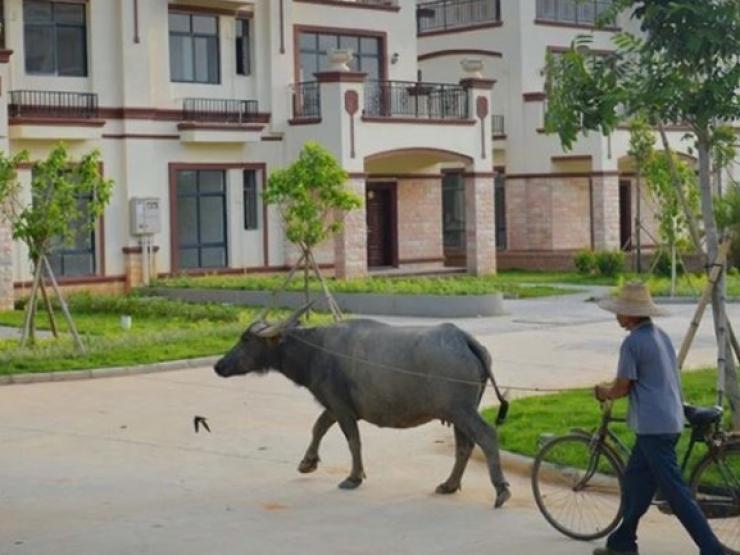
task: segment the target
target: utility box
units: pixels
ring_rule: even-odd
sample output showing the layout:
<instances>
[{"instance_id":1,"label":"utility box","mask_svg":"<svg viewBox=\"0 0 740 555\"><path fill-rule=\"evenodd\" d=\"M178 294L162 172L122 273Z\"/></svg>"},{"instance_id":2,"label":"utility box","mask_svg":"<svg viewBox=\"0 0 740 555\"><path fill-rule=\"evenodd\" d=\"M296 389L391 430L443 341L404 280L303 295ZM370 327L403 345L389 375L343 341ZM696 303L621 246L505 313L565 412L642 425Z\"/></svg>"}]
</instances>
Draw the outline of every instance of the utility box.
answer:
<instances>
[{"instance_id":1,"label":"utility box","mask_svg":"<svg viewBox=\"0 0 740 555\"><path fill-rule=\"evenodd\" d=\"M130 226L131 234L136 236L145 235L152 235L161 231L161 223L160 198L132 198L130 201Z\"/></svg>"}]
</instances>

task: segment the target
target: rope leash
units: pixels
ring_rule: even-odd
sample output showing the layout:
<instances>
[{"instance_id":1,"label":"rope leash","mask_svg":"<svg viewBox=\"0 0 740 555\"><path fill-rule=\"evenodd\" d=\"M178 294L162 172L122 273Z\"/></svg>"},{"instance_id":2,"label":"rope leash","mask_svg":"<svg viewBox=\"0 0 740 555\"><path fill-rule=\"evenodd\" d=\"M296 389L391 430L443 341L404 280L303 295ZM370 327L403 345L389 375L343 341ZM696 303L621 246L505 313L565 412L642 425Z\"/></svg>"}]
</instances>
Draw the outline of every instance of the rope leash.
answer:
<instances>
[{"instance_id":1,"label":"rope leash","mask_svg":"<svg viewBox=\"0 0 740 555\"><path fill-rule=\"evenodd\" d=\"M358 357L354 353L350 355L333 350L303 338L291 333L286 333L286 336L294 339L307 346L319 351L350 361L352 364L352 370L355 370L358 362L370 366L404 375L427 379L435 379L452 383L458 383L471 386L480 387L482 382L445 376L424 374L395 366L372 361ZM578 391L585 391L589 388L554 388L500 385L501 389L513 391L541 392L548 393ZM487 378L484 387L493 387Z\"/></svg>"}]
</instances>

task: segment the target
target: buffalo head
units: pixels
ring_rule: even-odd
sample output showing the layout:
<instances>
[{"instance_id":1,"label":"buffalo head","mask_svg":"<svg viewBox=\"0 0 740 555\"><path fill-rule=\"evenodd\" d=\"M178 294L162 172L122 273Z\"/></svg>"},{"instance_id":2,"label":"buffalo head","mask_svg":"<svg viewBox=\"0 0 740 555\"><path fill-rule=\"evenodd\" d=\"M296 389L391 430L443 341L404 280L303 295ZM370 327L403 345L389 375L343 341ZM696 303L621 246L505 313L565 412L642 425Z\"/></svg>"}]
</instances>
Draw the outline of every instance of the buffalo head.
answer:
<instances>
[{"instance_id":1,"label":"buffalo head","mask_svg":"<svg viewBox=\"0 0 740 555\"><path fill-rule=\"evenodd\" d=\"M243 375L253 372L264 373L270 369L274 354L285 332L298 326L301 318L312 307L310 303L299 309L285 321L277 324L271 324L260 318L246 329L235 346L215 364L214 369L217 374L222 377L228 377L236 375Z\"/></svg>"}]
</instances>

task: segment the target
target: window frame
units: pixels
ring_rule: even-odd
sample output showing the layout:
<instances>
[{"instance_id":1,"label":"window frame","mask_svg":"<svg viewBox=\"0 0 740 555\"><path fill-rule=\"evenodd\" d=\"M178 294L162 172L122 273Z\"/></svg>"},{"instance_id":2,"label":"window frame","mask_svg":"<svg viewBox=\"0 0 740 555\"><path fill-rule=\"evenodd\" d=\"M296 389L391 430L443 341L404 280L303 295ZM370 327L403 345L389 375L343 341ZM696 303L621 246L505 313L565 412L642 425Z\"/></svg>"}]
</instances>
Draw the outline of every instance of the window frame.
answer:
<instances>
[{"instance_id":1,"label":"window frame","mask_svg":"<svg viewBox=\"0 0 740 555\"><path fill-rule=\"evenodd\" d=\"M316 80L313 75L305 75L301 77L304 55L309 54L314 56L318 73L327 69L321 69L320 60L322 55L327 55L329 50L323 51L320 43L321 37L334 37L336 46L333 48L340 48L342 38L356 39L359 44L359 52L353 50L353 63L357 63L358 71L362 71L362 59L367 58L373 58L377 60L378 71L376 76L368 76L368 79L376 79L384 82L387 73L386 60L387 37L385 33L341 28L325 28L306 26L296 26L295 31L295 78L296 82ZM377 53L373 55L364 55L362 46L363 39L372 39L377 45ZM307 35L314 35L314 46L310 49L302 47L302 38Z\"/></svg>"},{"instance_id":2,"label":"window frame","mask_svg":"<svg viewBox=\"0 0 740 555\"><path fill-rule=\"evenodd\" d=\"M36 0L41 3L48 4L51 10L51 18L47 23L35 22L26 22L25 2L21 8L23 13L24 63L25 72L29 75L88 78L89 76L88 32L88 12L86 3L58 0ZM66 29L82 30L82 73L59 73L59 49L58 32L59 28ZM53 71L34 70L29 67L28 45L27 34L29 27L51 29L51 41L53 57ZM64 23L57 23L56 18L56 9L57 5L78 6L82 10L83 20L82 24Z\"/></svg>"},{"instance_id":3,"label":"window frame","mask_svg":"<svg viewBox=\"0 0 740 555\"><path fill-rule=\"evenodd\" d=\"M185 271L196 271L224 269L229 267L229 242L228 201L228 173L226 169L216 168L180 168L175 171L175 196L174 200L178 214L180 218L179 202L181 198L195 198L196 206L196 220L193 224L196 229L196 243L183 243L179 233L179 229L175 231L177 235L177 251L178 269ZM222 219L223 242L203 242L201 227L201 198L215 198L222 198ZM200 175L205 172L220 172L222 177L222 192L201 192L201 182ZM224 248L224 264L220 266L204 266L202 262L202 251L206 248ZM179 188L179 175L186 172L191 172L195 174L195 193L181 194ZM182 266L181 250L197 250L198 266Z\"/></svg>"},{"instance_id":4,"label":"window frame","mask_svg":"<svg viewBox=\"0 0 740 555\"><path fill-rule=\"evenodd\" d=\"M243 76L250 76L252 72L252 63L251 56L252 54L251 39L252 32L251 27L251 18L237 17L235 21L236 25L235 44L236 60L235 58L236 74Z\"/></svg>"},{"instance_id":5,"label":"window frame","mask_svg":"<svg viewBox=\"0 0 740 555\"><path fill-rule=\"evenodd\" d=\"M242 189L243 197L243 204L244 230L249 231L256 231L260 229L259 202L259 185L257 175L259 170L253 169L245 169L242 174L243 178L243 185ZM252 177L248 179L248 174Z\"/></svg>"},{"instance_id":6,"label":"window frame","mask_svg":"<svg viewBox=\"0 0 740 555\"><path fill-rule=\"evenodd\" d=\"M196 12L184 10L175 10L171 9L168 13L168 40L170 75L170 82L184 84L213 85L220 85L222 81L221 71L222 67L221 58L221 47L220 16L217 14ZM206 80L198 80L196 68L197 64L195 42L197 38L215 39L216 43L216 57L215 61L216 77L216 81ZM190 39L192 54L192 68L193 80L174 78L174 67L172 63L172 36L181 37L185 37ZM211 18L215 19L215 34L207 34L193 31L193 17ZM172 31L170 20L171 16L176 14L189 17L189 32L177 31Z\"/></svg>"}]
</instances>

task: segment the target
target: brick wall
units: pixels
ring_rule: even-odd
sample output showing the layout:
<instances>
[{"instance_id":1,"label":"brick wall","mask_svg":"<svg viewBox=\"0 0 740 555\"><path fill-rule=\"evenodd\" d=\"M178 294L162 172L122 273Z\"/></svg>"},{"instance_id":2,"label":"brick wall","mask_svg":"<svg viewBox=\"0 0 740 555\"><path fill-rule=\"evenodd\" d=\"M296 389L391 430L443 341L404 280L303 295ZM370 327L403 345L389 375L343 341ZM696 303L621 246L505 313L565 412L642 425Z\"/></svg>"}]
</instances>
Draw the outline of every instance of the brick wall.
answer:
<instances>
[{"instance_id":1,"label":"brick wall","mask_svg":"<svg viewBox=\"0 0 740 555\"><path fill-rule=\"evenodd\" d=\"M398 251L400 264L405 268L404 260L439 259L437 264L441 266L443 257L442 196L442 189L441 180L417 180L409 179L399 181L397 187L398 239Z\"/></svg>"},{"instance_id":2,"label":"brick wall","mask_svg":"<svg viewBox=\"0 0 740 555\"><path fill-rule=\"evenodd\" d=\"M468 272L474 275L483 275L496 272L495 222L494 199L494 192L490 178L484 177L465 177L466 247L466 259Z\"/></svg>"},{"instance_id":3,"label":"brick wall","mask_svg":"<svg viewBox=\"0 0 740 555\"><path fill-rule=\"evenodd\" d=\"M366 213L364 205L358 209L352 210L344 215L344 229L335 236L334 246L335 276L340 279L345 279L365 276L367 272L367 234ZM365 198L365 180L353 180L347 183L347 188L353 191L363 199Z\"/></svg>"},{"instance_id":4,"label":"brick wall","mask_svg":"<svg viewBox=\"0 0 740 555\"><path fill-rule=\"evenodd\" d=\"M620 247L620 222L619 199L619 181L617 176L593 176L592 180L593 192L593 215L594 249L614 249Z\"/></svg>"},{"instance_id":5,"label":"brick wall","mask_svg":"<svg viewBox=\"0 0 740 555\"><path fill-rule=\"evenodd\" d=\"M589 247L591 242L590 197L588 178L564 178L551 182L552 200L552 247L553 251L580 249Z\"/></svg>"},{"instance_id":6,"label":"brick wall","mask_svg":"<svg viewBox=\"0 0 740 555\"><path fill-rule=\"evenodd\" d=\"M9 310L13 308L14 293L13 288L12 261L12 242L10 230L6 223L0 218L0 311Z\"/></svg>"}]
</instances>

